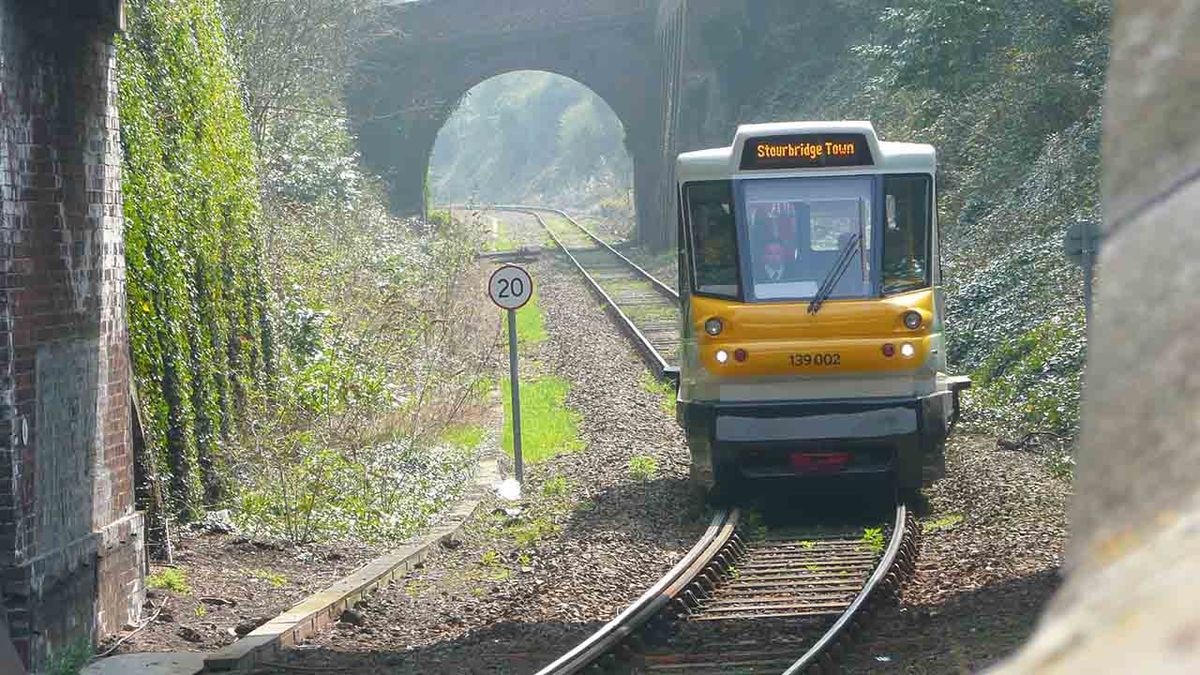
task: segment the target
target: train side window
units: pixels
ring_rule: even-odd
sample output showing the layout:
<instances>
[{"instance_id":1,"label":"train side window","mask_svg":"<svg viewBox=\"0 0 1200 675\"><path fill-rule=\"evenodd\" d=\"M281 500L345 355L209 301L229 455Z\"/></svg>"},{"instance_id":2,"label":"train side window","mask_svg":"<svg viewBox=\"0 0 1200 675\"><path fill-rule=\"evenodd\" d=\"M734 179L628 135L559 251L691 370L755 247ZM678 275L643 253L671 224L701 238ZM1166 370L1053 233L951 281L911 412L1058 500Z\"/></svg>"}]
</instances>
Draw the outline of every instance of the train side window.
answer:
<instances>
[{"instance_id":1,"label":"train side window","mask_svg":"<svg viewBox=\"0 0 1200 675\"><path fill-rule=\"evenodd\" d=\"M889 175L884 178L885 218L882 252L882 293L886 295L924 288L930 286L930 240L932 205L932 181L929 175Z\"/></svg>"},{"instance_id":2,"label":"train side window","mask_svg":"<svg viewBox=\"0 0 1200 675\"><path fill-rule=\"evenodd\" d=\"M737 233L735 221L732 183L728 181L709 181L689 184L684 188L691 242L694 282L694 290L698 293L733 298L738 298L740 288L737 249Z\"/></svg>"}]
</instances>

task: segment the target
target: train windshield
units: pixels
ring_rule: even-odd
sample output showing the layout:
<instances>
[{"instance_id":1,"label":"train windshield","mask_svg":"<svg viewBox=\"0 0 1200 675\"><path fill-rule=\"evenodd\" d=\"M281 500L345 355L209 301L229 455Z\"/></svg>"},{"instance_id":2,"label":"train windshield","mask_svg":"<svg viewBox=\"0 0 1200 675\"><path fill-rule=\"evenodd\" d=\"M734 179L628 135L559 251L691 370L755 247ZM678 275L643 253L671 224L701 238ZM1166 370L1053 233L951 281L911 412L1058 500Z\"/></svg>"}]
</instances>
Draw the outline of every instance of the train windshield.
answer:
<instances>
[{"instance_id":1,"label":"train windshield","mask_svg":"<svg viewBox=\"0 0 1200 675\"><path fill-rule=\"evenodd\" d=\"M884 177L885 223L882 241L882 293L886 295L924 288L931 284L929 233L931 229L932 181L929 175L897 175Z\"/></svg>"},{"instance_id":2,"label":"train windshield","mask_svg":"<svg viewBox=\"0 0 1200 675\"><path fill-rule=\"evenodd\" d=\"M739 296L739 283L737 234L732 187L730 181L712 181L689 184L686 189L687 215L692 241L694 280L695 289L698 293L734 298Z\"/></svg>"},{"instance_id":3,"label":"train windshield","mask_svg":"<svg viewBox=\"0 0 1200 675\"><path fill-rule=\"evenodd\" d=\"M745 257L754 298L761 300L804 300L813 298L824 285L829 287L824 296L831 298L860 298L872 295L872 197L875 181L868 176L749 180L743 183L744 214L749 250Z\"/></svg>"}]
</instances>

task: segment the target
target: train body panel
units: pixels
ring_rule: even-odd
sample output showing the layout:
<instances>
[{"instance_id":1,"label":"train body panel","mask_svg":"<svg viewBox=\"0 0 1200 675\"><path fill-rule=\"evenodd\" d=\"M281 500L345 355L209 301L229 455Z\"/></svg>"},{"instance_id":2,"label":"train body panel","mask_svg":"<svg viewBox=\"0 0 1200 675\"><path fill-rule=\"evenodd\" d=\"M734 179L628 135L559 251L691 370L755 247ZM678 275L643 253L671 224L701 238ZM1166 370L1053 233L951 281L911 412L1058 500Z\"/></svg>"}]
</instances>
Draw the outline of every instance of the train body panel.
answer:
<instances>
[{"instance_id":1,"label":"train body panel","mask_svg":"<svg viewBox=\"0 0 1200 675\"><path fill-rule=\"evenodd\" d=\"M880 142L869 122L800 122L741 126L731 147L682 154L679 159L681 339L678 417L687 431L694 478L709 486L742 478L806 475L827 477L872 474L891 475L900 487L915 488L943 473L943 443L958 414L958 392L967 382L947 376L935 206L936 151L926 144Z\"/></svg>"}]
</instances>

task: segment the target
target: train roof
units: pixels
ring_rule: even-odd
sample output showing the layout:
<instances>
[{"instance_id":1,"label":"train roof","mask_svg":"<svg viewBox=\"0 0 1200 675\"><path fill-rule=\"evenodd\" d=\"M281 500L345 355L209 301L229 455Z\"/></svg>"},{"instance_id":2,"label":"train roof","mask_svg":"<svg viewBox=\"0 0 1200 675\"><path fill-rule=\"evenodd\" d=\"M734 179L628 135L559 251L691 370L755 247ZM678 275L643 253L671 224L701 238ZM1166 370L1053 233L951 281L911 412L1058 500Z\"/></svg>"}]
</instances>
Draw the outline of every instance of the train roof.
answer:
<instances>
[{"instance_id":1,"label":"train roof","mask_svg":"<svg viewBox=\"0 0 1200 675\"><path fill-rule=\"evenodd\" d=\"M677 173L679 182L727 179L734 177L769 177L811 175L833 175L845 173L921 172L930 173L936 169L936 152L933 146L927 144L880 141L870 121L800 121L794 122L740 125L730 146L683 153L678 156ZM867 165L764 169L760 168L742 169L743 152L747 142L759 139L817 135L853 135L860 134L865 139L873 161Z\"/></svg>"}]
</instances>

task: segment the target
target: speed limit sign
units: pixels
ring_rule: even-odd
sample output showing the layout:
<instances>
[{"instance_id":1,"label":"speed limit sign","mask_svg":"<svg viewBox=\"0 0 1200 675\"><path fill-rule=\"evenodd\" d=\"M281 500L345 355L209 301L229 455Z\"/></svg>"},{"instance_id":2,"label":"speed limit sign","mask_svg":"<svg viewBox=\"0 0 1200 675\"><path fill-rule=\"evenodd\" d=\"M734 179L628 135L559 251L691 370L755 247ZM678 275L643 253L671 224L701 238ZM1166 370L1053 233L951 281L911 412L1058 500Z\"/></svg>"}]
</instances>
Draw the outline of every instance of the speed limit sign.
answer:
<instances>
[{"instance_id":1,"label":"speed limit sign","mask_svg":"<svg viewBox=\"0 0 1200 675\"><path fill-rule=\"evenodd\" d=\"M533 290L533 282L527 271L519 266L511 265L505 265L496 270L489 281L489 295L492 301L502 309L511 310L519 309L530 300Z\"/></svg>"},{"instance_id":2,"label":"speed limit sign","mask_svg":"<svg viewBox=\"0 0 1200 675\"><path fill-rule=\"evenodd\" d=\"M489 295L492 301L501 308L507 310L507 320L509 351L514 464L518 487L523 484L523 462L521 444L521 423L518 367L519 359L517 321L516 310L525 305L532 297L533 287L532 279L526 270L516 265L504 265L495 271L489 280Z\"/></svg>"}]
</instances>

